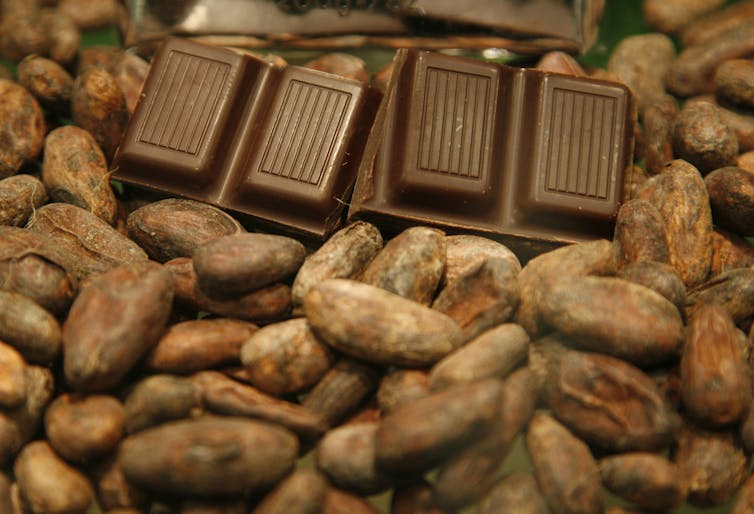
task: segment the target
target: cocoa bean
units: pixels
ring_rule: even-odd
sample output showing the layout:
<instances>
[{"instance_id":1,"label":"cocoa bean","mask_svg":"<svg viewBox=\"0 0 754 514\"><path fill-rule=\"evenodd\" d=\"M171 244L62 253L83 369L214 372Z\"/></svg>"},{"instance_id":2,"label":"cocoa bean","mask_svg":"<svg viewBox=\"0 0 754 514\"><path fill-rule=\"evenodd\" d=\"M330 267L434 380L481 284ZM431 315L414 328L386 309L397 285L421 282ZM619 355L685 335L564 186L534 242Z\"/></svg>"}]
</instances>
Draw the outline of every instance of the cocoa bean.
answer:
<instances>
[{"instance_id":1,"label":"cocoa bean","mask_svg":"<svg viewBox=\"0 0 754 514\"><path fill-rule=\"evenodd\" d=\"M663 1L659 0L645 0L642 4L642 12L646 20L651 26L663 32L674 33L681 29L690 22L711 12L725 3L721 0L667 0Z\"/></svg>"},{"instance_id":2,"label":"cocoa bean","mask_svg":"<svg viewBox=\"0 0 754 514\"><path fill-rule=\"evenodd\" d=\"M331 278L353 278L359 274L382 248L383 242L380 232L374 225L361 221L357 221L335 233L317 250L306 258L295 278L292 288L293 303L296 307L302 305L306 294L314 287L324 280Z\"/></svg>"},{"instance_id":3,"label":"cocoa bean","mask_svg":"<svg viewBox=\"0 0 754 514\"><path fill-rule=\"evenodd\" d=\"M624 203L619 210L616 222L614 238L617 250L620 267L636 262L645 261L651 261L663 263L669 262L669 252L664 223L661 213L650 202L637 198Z\"/></svg>"},{"instance_id":4,"label":"cocoa bean","mask_svg":"<svg viewBox=\"0 0 754 514\"><path fill-rule=\"evenodd\" d=\"M624 267L618 272L617 277L643 286L651 289L657 292L676 306L680 313L684 313L686 300L686 289L680 276L674 268L667 264L650 261L638 261Z\"/></svg>"},{"instance_id":5,"label":"cocoa bean","mask_svg":"<svg viewBox=\"0 0 754 514\"><path fill-rule=\"evenodd\" d=\"M170 198L146 204L130 213L127 220L128 234L130 238L139 244L152 259L163 262L179 257L190 257L198 247L220 237L245 232L244 228L233 218L222 210L207 204L187 199Z\"/></svg>"},{"instance_id":6,"label":"cocoa bean","mask_svg":"<svg viewBox=\"0 0 754 514\"><path fill-rule=\"evenodd\" d=\"M371 504L357 496L338 489L333 487L328 487L325 496L324 505L323 503L321 514L378 514L378 512Z\"/></svg>"},{"instance_id":7,"label":"cocoa bean","mask_svg":"<svg viewBox=\"0 0 754 514\"><path fill-rule=\"evenodd\" d=\"M0 125L0 173L0 178L5 178L16 173L26 163L36 159L42 148L45 132L45 124L41 108L35 98L24 87L8 80L0 79ZM22 32L24 27L14 27L12 32Z\"/></svg>"},{"instance_id":8,"label":"cocoa bean","mask_svg":"<svg viewBox=\"0 0 754 514\"><path fill-rule=\"evenodd\" d=\"M56 514L60 513L83 514L90 508L94 501L94 490L88 479L80 472L58 457L48 443L41 441L36 441L25 446L16 459L14 466L14 471L22 500L29 506L32 512L40 514Z\"/></svg>"},{"instance_id":9,"label":"cocoa bean","mask_svg":"<svg viewBox=\"0 0 754 514\"><path fill-rule=\"evenodd\" d=\"M93 2L82 0L59 0L57 9L61 13L70 17L79 28L86 29L99 28L115 24L118 14L118 3L114 0L100 0Z\"/></svg>"},{"instance_id":10,"label":"cocoa bean","mask_svg":"<svg viewBox=\"0 0 754 514\"><path fill-rule=\"evenodd\" d=\"M687 413L700 423L710 426L723 426L736 422L748 411L752 398L752 382L750 370L739 343L735 327L729 313L722 306L708 305L696 309L689 320L680 368L682 400Z\"/></svg>"},{"instance_id":11,"label":"cocoa bean","mask_svg":"<svg viewBox=\"0 0 754 514\"><path fill-rule=\"evenodd\" d=\"M680 34L681 41L685 47L699 46L706 44L722 35L750 22L754 17L754 6L751 2L745 1L729 5L722 9L707 14L694 20L684 27Z\"/></svg>"},{"instance_id":12,"label":"cocoa bean","mask_svg":"<svg viewBox=\"0 0 754 514\"><path fill-rule=\"evenodd\" d=\"M653 174L661 173L667 163L673 160L673 127L679 111L676 101L672 96L664 94L654 98L646 104L642 112L642 116L645 139L644 155L647 171Z\"/></svg>"},{"instance_id":13,"label":"cocoa bean","mask_svg":"<svg viewBox=\"0 0 754 514\"><path fill-rule=\"evenodd\" d=\"M484 434L491 428L500 415L502 388L499 380L489 379L484 381L447 390L417 400L411 404L400 407L386 415L380 423L376 435L375 448L377 465L387 471L403 474L428 470L440 463Z\"/></svg>"},{"instance_id":14,"label":"cocoa bean","mask_svg":"<svg viewBox=\"0 0 754 514\"><path fill-rule=\"evenodd\" d=\"M711 279L722 273L733 269L750 267L754 265L754 246L743 238L729 232L719 229L713 230L712 241L713 253L710 274Z\"/></svg>"},{"instance_id":15,"label":"cocoa bean","mask_svg":"<svg viewBox=\"0 0 754 514\"><path fill-rule=\"evenodd\" d=\"M240 352L241 361L248 372L251 383L268 393L275 395L281 395L299 391L318 382L332 365L334 358L330 350L314 336L305 318L298 318L266 326L247 338Z\"/></svg>"},{"instance_id":16,"label":"cocoa bean","mask_svg":"<svg viewBox=\"0 0 754 514\"><path fill-rule=\"evenodd\" d=\"M62 66L53 60L36 55L29 55L20 62L17 69L18 81L34 95L41 105L58 112L66 113L72 92L73 78Z\"/></svg>"},{"instance_id":17,"label":"cocoa bean","mask_svg":"<svg viewBox=\"0 0 754 514\"><path fill-rule=\"evenodd\" d=\"M530 357L533 369L539 373L545 365L543 396L553 415L586 441L600 448L615 451L654 451L667 448L673 440L679 425L678 417L652 379L637 368L624 361L609 356L563 349L556 339L544 338L533 343L533 353Z\"/></svg>"},{"instance_id":18,"label":"cocoa bean","mask_svg":"<svg viewBox=\"0 0 754 514\"><path fill-rule=\"evenodd\" d=\"M754 88L754 67L751 61L743 59L733 59L722 63L715 71L714 80L716 88L716 94L732 104L750 107L754 107L754 94L751 93L751 89Z\"/></svg>"},{"instance_id":19,"label":"cocoa bean","mask_svg":"<svg viewBox=\"0 0 754 514\"><path fill-rule=\"evenodd\" d=\"M0 180L0 225L6 225L18 227L24 226L34 210L40 207L48 201L48 195L41 181L32 175L20 174Z\"/></svg>"},{"instance_id":20,"label":"cocoa bean","mask_svg":"<svg viewBox=\"0 0 754 514\"><path fill-rule=\"evenodd\" d=\"M60 352L61 344L61 327L53 315L27 297L13 292L0 291L0 339L14 347L30 362L49 365L55 361Z\"/></svg>"},{"instance_id":21,"label":"cocoa bean","mask_svg":"<svg viewBox=\"0 0 754 514\"><path fill-rule=\"evenodd\" d=\"M150 368L165 373L173 373L186 374L230 364L237 364L242 346L259 328L254 324L232 319L219 318L211 319L190 320L170 326L147 357L144 363Z\"/></svg>"},{"instance_id":22,"label":"cocoa bean","mask_svg":"<svg viewBox=\"0 0 754 514\"><path fill-rule=\"evenodd\" d=\"M49 133L45 141L45 151L42 175L43 182L53 200L72 204L87 210L111 225L114 224L117 213L117 205L114 193L108 181L109 173L105 157L94 138L86 130L70 125L57 128Z\"/></svg>"},{"instance_id":23,"label":"cocoa bean","mask_svg":"<svg viewBox=\"0 0 754 514\"><path fill-rule=\"evenodd\" d=\"M559 514L600 514L604 509L601 488L599 469L587 446L572 434L562 425L547 414L537 412L530 423L526 439L526 445L539 486L550 507Z\"/></svg>"},{"instance_id":24,"label":"cocoa bean","mask_svg":"<svg viewBox=\"0 0 754 514\"><path fill-rule=\"evenodd\" d=\"M104 221L86 210L73 205L61 203L50 203L36 210L27 226L32 232L45 235L52 239L56 249L53 260L79 280L94 274L102 273L121 265L139 263L147 260L147 256L136 244L119 233Z\"/></svg>"},{"instance_id":25,"label":"cocoa bean","mask_svg":"<svg viewBox=\"0 0 754 514\"><path fill-rule=\"evenodd\" d=\"M117 451L113 456L102 463L93 472L97 493L99 503L103 510L111 511L115 509L130 509L146 511L150 503L146 494L127 480L123 472L120 458Z\"/></svg>"},{"instance_id":26,"label":"cocoa bean","mask_svg":"<svg viewBox=\"0 0 754 514\"><path fill-rule=\"evenodd\" d=\"M461 327L465 340L470 340L490 328L505 322L511 318L519 303L518 267L507 260L492 257L483 261L477 266L458 278L441 290L432 304L432 308L447 315Z\"/></svg>"},{"instance_id":27,"label":"cocoa bean","mask_svg":"<svg viewBox=\"0 0 754 514\"><path fill-rule=\"evenodd\" d=\"M150 67L149 63L134 53L125 51L120 53L111 71L114 78L124 95L127 111L132 116L140 98L143 85L149 71Z\"/></svg>"},{"instance_id":28,"label":"cocoa bean","mask_svg":"<svg viewBox=\"0 0 754 514\"><path fill-rule=\"evenodd\" d=\"M536 68L540 70L574 76L586 76L586 73L579 63L570 55L562 51L551 51L544 54L537 63Z\"/></svg>"},{"instance_id":29,"label":"cocoa bean","mask_svg":"<svg viewBox=\"0 0 754 514\"><path fill-rule=\"evenodd\" d=\"M744 268L725 272L689 291L687 298L687 317L691 317L696 310L707 304L719 305L725 308L733 319L734 323L739 324L744 322L754 314L754 269Z\"/></svg>"},{"instance_id":30,"label":"cocoa bean","mask_svg":"<svg viewBox=\"0 0 754 514\"><path fill-rule=\"evenodd\" d=\"M76 390L90 392L107 390L119 384L132 367L154 347L164 330L172 306L173 292L171 277L167 270L155 263L146 263L141 265L119 267L92 279L81 291L71 307L68 317L63 326L64 372L68 384Z\"/></svg>"},{"instance_id":31,"label":"cocoa bean","mask_svg":"<svg viewBox=\"0 0 754 514\"><path fill-rule=\"evenodd\" d=\"M449 514L447 510L442 509L441 506L435 504L432 494L432 487L427 483L423 481L416 484L400 487L396 487L393 493L390 506L390 510L391 514Z\"/></svg>"},{"instance_id":32,"label":"cocoa bean","mask_svg":"<svg viewBox=\"0 0 754 514\"><path fill-rule=\"evenodd\" d=\"M375 458L376 436L379 425L376 421L371 423L349 423L328 432L318 443L315 456L317 468L324 473L335 486L364 495L375 494L386 490L393 485L394 478L377 467Z\"/></svg>"},{"instance_id":33,"label":"cocoa bean","mask_svg":"<svg viewBox=\"0 0 754 514\"><path fill-rule=\"evenodd\" d=\"M440 284L442 288L453 282L459 277L466 274L490 257L496 257L508 261L511 269L516 270L517 274L521 269L521 265L515 254L504 245L484 237L464 234L460 235L453 235L445 237L446 245L446 256L445 271Z\"/></svg>"},{"instance_id":34,"label":"cocoa bean","mask_svg":"<svg viewBox=\"0 0 754 514\"><path fill-rule=\"evenodd\" d=\"M98 395L79 397L69 394L63 394L55 399L47 408L44 418L45 432L50 444L59 455L73 463L87 463L103 456L114 449L124 435L124 409L122 403L112 396Z\"/></svg>"},{"instance_id":35,"label":"cocoa bean","mask_svg":"<svg viewBox=\"0 0 754 514\"><path fill-rule=\"evenodd\" d=\"M754 174L745 171L733 166L729 166L715 170L704 178L709 195L713 218L715 224L728 229L738 234L748 236L754 235L754 188Z\"/></svg>"},{"instance_id":36,"label":"cocoa bean","mask_svg":"<svg viewBox=\"0 0 754 514\"><path fill-rule=\"evenodd\" d=\"M313 440L321 436L327 429L327 424L319 413L307 407L270 396L250 386L239 383L219 372L205 371L195 375L191 378L201 391L202 400L207 409L220 414L232 416L242 416L259 419L282 426L307 440Z\"/></svg>"},{"instance_id":37,"label":"cocoa bean","mask_svg":"<svg viewBox=\"0 0 754 514\"><path fill-rule=\"evenodd\" d=\"M754 478L750 477L741 488L732 509L732 514L750 514L754 512Z\"/></svg>"},{"instance_id":38,"label":"cocoa bean","mask_svg":"<svg viewBox=\"0 0 754 514\"><path fill-rule=\"evenodd\" d=\"M81 36L79 29L76 25L71 17L57 9L42 9L40 12L40 24L45 28L49 46L47 50L50 58L51 59L63 65L68 65L72 63L76 57L78 53Z\"/></svg>"},{"instance_id":39,"label":"cocoa bean","mask_svg":"<svg viewBox=\"0 0 754 514\"><path fill-rule=\"evenodd\" d=\"M377 386L379 378L377 372L373 367L349 358L341 358L325 375L307 395L302 402L303 406L319 415L331 426L336 426L362 402Z\"/></svg>"},{"instance_id":40,"label":"cocoa bean","mask_svg":"<svg viewBox=\"0 0 754 514\"><path fill-rule=\"evenodd\" d=\"M442 231L426 227L411 227L390 240L364 270L360 279L364 283L374 286L426 305L430 304L444 271L446 252L445 235Z\"/></svg>"},{"instance_id":41,"label":"cocoa bean","mask_svg":"<svg viewBox=\"0 0 754 514\"><path fill-rule=\"evenodd\" d=\"M94 67L82 71L74 81L71 102L71 115L75 124L90 132L108 159L112 158L119 143L128 121L128 114L123 93L112 75L105 69Z\"/></svg>"},{"instance_id":42,"label":"cocoa bean","mask_svg":"<svg viewBox=\"0 0 754 514\"><path fill-rule=\"evenodd\" d=\"M17 407L25 402L27 390L26 375L26 363L22 356L11 346L0 341L0 408L7 409Z\"/></svg>"},{"instance_id":43,"label":"cocoa bean","mask_svg":"<svg viewBox=\"0 0 754 514\"><path fill-rule=\"evenodd\" d=\"M304 301L304 311L314 333L329 345L352 356L372 362L405 366L424 366L436 362L461 344L463 337L460 327L448 316L415 302L375 287L345 279L329 279L310 291Z\"/></svg>"},{"instance_id":44,"label":"cocoa bean","mask_svg":"<svg viewBox=\"0 0 754 514\"><path fill-rule=\"evenodd\" d=\"M515 324L502 324L483 333L465 345L444 358L432 367L429 376L429 388L435 391L458 385L470 383L488 378L504 378L518 365L527 358L528 352L529 338L523 328Z\"/></svg>"},{"instance_id":45,"label":"cocoa bean","mask_svg":"<svg viewBox=\"0 0 754 514\"><path fill-rule=\"evenodd\" d=\"M369 75L366 68L366 64L364 60L356 56L345 53L334 52L328 53L304 63L303 67L337 75L349 79L365 83L369 83Z\"/></svg>"},{"instance_id":46,"label":"cocoa bean","mask_svg":"<svg viewBox=\"0 0 754 514\"><path fill-rule=\"evenodd\" d=\"M194 382L188 378L157 374L146 378L137 383L125 399L124 408L124 425L126 433L131 434L162 423L189 417L193 409L197 408L201 403L201 392Z\"/></svg>"},{"instance_id":47,"label":"cocoa bean","mask_svg":"<svg viewBox=\"0 0 754 514\"><path fill-rule=\"evenodd\" d=\"M602 459L599 463L600 470L603 482L610 491L618 496L653 512L657 511L662 512L667 511L679 506L685 501L686 490L680 470L677 465L656 454L636 452L623 454Z\"/></svg>"},{"instance_id":48,"label":"cocoa bean","mask_svg":"<svg viewBox=\"0 0 754 514\"><path fill-rule=\"evenodd\" d=\"M165 267L171 272L177 299L192 310L209 312L221 316L257 322L270 322L285 318L291 312L291 288L285 284L275 284L239 297L219 300L208 297L199 287L197 278L191 259L179 257L165 263Z\"/></svg>"},{"instance_id":49,"label":"cocoa bean","mask_svg":"<svg viewBox=\"0 0 754 514\"><path fill-rule=\"evenodd\" d=\"M675 56L675 49L672 41L667 35L656 33L651 33L630 36L622 39L611 53L607 66L607 71L616 75L619 81L625 84L631 89L638 102L639 111L643 112L646 106L664 94L664 79Z\"/></svg>"},{"instance_id":50,"label":"cocoa bean","mask_svg":"<svg viewBox=\"0 0 754 514\"><path fill-rule=\"evenodd\" d=\"M676 117L673 129L673 151L679 158L684 159L697 168L703 175L718 168L734 164L739 150L737 135L733 129L727 125L717 106L707 102L691 102L685 104Z\"/></svg>"},{"instance_id":51,"label":"cocoa bean","mask_svg":"<svg viewBox=\"0 0 754 514\"><path fill-rule=\"evenodd\" d=\"M223 418L205 417L194 420L174 421L129 436L121 444L122 467L127 479L150 491L197 496L235 496L270 487L291 470L298 452L298 442L292 433L282 428L267 423L237 418Z\"/></svg>"}]
</instances>

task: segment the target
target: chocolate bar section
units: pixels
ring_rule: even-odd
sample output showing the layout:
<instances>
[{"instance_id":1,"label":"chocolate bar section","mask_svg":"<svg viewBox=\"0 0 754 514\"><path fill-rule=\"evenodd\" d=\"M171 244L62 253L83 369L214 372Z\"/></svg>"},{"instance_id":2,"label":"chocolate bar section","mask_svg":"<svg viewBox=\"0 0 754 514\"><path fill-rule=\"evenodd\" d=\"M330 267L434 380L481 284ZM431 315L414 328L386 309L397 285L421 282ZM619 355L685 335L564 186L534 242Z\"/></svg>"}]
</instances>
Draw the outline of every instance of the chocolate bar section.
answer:
<instances>
[{"instance_id":1,"label":"chocolate bar section","mask_svg":"<svg viewBox=\"0 0 754 514\"><path fill-rule=\"evenodd\" d=\"M349 212L349 219L365 219L396 228L412 224L430 224L452 231L470 231L496 237L527 254L565 243L610 236L623 192L624 177L631 169L634 107L628 89L618 84L497 65L479 61L411 50L400 50L396 56L394 72L379 111L357 181Z\"/></svg>"},{"instance_id":2,"label":"chocolate bar section","mask_svg":"<svg viewBox=\"0 0 754 514\"><path fill-rule=\"evenodd\" d=\"M116 156L114 178L127 183L206 202L250 216L254 221L315 238L324 238L338 227L345 202L352 189L363 148L381 95L374 88L340 77L298 67L279 68L246 54L175 38L167 39L155 58L140 101Z\"/></svg>"}]
</instances>

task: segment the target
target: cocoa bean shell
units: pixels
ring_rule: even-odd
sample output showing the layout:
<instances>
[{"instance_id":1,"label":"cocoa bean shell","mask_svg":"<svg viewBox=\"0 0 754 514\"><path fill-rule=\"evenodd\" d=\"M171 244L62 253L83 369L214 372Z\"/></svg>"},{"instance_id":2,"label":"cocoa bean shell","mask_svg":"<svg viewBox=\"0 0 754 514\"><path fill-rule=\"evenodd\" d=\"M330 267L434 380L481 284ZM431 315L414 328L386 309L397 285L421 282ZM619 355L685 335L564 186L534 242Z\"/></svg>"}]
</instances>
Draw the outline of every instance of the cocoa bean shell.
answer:
<instances>
[{"instance_id":1,"label":"cocoa bean shell","mask_svg":"<svg viewBox=\"0 0 754 514\"><path fill-rule=\"evenodd\" d=\"M25 402L27 390L26 375L26 363L20 353L11 346L1 341L0 342L0 408L7 409L17 407Z\"/></svg>"},{"instance_id":2,"label":"cocoa bean shell","mask_svg":"<svg viewBox=\"0 0 754 514\"><path fill-rule=\"evenodd\" d=\"M445 270L440 285L443 287L453 282L459 277L466 274L488 258L495 257L508 261L512 270L513 269L520 273L521 265L517 257L512 251L502 244L487 238L473 235L463 234L446 236L446 257Z\"/></svg>"},{"instance_id":3,"label":"cocoa bean shell","mask_svg":"<svg viewBox=\"0 0 754 514\"><path fill-rule=\"evenodd\" d=\"M745 239L729 232L719 229L713 230L712 239L713 253L710 274L711 279L722 273L733 269L750 267L754 265L754 246Z\"/></svg>"},{"instance_id":4,"label":"cocoa bean shell","mask_svg":"<svg viewBox=\"0 0 754 514\"><path fill-rule=\"evenodd\" d=\"M651 289L660 294L678 308L679 312L683 313L686 301L686 288L680 276L674 268L667 264L653 261L640 261L628 265L624 267L618 272L617 277L643 286Z\"/></svg>"},{"instance_id":5,"label":"cocoa bean shell","mask_svg":"<svg viewBox=\"0 0 754 514\"><path fill-rule=\"evenodd\" d=\"M723 306L731 316L736 324L742 323L754 314L754 269L748 268L741 268L725 272L689 291L687 298L687 317L691 317L696 310L707 304L713 304Z\"/></svg>"},{"instance_id":6,"label":"cocoa bean shell","mask_svg":"<svg viewBox=\"0 0 754 514\"><path fill-rule=\"evenodd\" d=\"M669 262L669 251L664 221L659 211L648 201L639 198L630 200L622 205L619 210L616 222L614 237L618 255L619 263L621 267L635 262L650 261L665 263Z\"/></svg>"},{"instance_id":7,"label":"cocoa bean shell","mask_svg":"<svg viewBox=\"0 0 754 514\"><path fill-rule=\"evenodd\" d=\"M749 236L754 235L754 174L745 171L733 166L717 169L705 177L705 182L709 195L713 218L716 224L728 229L740 235Z\"/></svg>"},{"instance_id":8,"label":"cocoa bean shell","mask_svg":"<svg viewBox=\"0 0 754 514\"><path fill-rule=\"evenodd\" d=\"M61 328L54 316L28 297L12 292L0 291L0 339L17 349L29 362L50 365L55 361L60 352L61 346Z\"/></svg>"},{"instance_id":9,"label":"cocoa bean shell","mask_svg":"<svg viewBox=\"0 0 754 514\"><path fill-rule=\"evenodd\" d=\"M161 374L156 374L148 377L138 382L128 394L125 399L124 406L124 426L126 433L131 434L164 422L187 418L193 410L201 405L201 392L195 383L188 378Z\"/></svg>"},{"instance_id":10,"label":"cocoa bean shell","mask_svg":"<svg viewBox=\"0 0 754 514\"><path fill-rule=\"evenodd\" d=\"M39 154L42 148L45 132L45 123L41 108L35 98L22 86L8 80L0 79L0 134L0 178L5 178L16 173L27 162L34 160ZM13 32L23 31L23 27L14 27Z\"/></svg>"},{"instance_id":11,"label":"cocoa bean shell","mask_svg":"<svg viewBox=\"0 0 754 514\"><path fill-rule=\"evenodd\" d=\"M604 458L598 463L603 482L610 491L618 496L653 512L657 511L664 512L679 506L686 500L686 490L680 470L677 465L657 454L636 452L623 454Z\"/></svg>"},{"instance_id":12,"label":"cocoa bean shell","mask_svg":"<svg viewBox=\"0 0 754 514\"><path fill-rule=\"evenodd\" d=\"M41 105L60 113L66 113L72 93L73 79L69 73L59 64L53 60L36 55L29 55L20 62L17 68L17 74L19 83L35 96Z\"/></svg>"},{"instance_id":13,"label":"cocoa bean shell","mask_svg":"<svg viewBox=\"0 0 754 514\"><path fill-rule=\"evenodd\" d=\"M6 225L18 227L24 226L34 210L40 207L48 201L48 196L44 186L40 180L31 175L19 174L0 180L0 225Z\"/></svg>"},{"instance_id":14,"label":"cocoa bean shell","mask_svg":"<svg viewBox=\"0 0 754 514\"><path fill-rule=\"evenodd\" d=\"M410 403L429 394L429 376L426 370L395 369L384 375L380 382L376 397L379 408L382 412L386 414L402 405Z\"/></svg>"}]
</instances>

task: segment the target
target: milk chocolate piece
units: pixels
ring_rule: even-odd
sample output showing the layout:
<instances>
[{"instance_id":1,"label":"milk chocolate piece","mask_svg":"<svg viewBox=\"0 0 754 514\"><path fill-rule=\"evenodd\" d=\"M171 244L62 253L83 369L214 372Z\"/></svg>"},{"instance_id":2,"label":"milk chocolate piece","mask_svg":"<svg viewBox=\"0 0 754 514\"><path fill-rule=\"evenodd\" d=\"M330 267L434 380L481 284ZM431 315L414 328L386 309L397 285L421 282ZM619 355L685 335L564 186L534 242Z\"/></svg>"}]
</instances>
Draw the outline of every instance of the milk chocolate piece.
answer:
<instances>
[{"instance_id":1,"label":"milk chocolate piece","mask_svg":"<svg viewBox=\"0 0 754 514\"><path fill-rule=\"evenodd\" d=\"M116 156L113 179L205 202L236 211L260 223L314 238L326 237L339 226L344 203L353 185L361 154L380 96L376 90L359 82L299 67L278 67L243 53L172 37L166 40L154 60L139 103Z\"/></svg>"},{"instance_id":2,"label":"milk chocolate piece","mask_svg":"<svg viewBox=\"0 0 754 514\"><path fill-rule=\"evenodd\" d=\"M510 67L479 61L413 50L400 50L395 58L395 68L367 145L349 211L349 218L369 220L394 229L413 224L429 224L452 232L471 231L500 239L525 254L539 252L560 244L611 236L613 223L623 194L624 173L630 173L634 109L629 91L624 86L602 81Z\"/></svg>"}]
</instances>

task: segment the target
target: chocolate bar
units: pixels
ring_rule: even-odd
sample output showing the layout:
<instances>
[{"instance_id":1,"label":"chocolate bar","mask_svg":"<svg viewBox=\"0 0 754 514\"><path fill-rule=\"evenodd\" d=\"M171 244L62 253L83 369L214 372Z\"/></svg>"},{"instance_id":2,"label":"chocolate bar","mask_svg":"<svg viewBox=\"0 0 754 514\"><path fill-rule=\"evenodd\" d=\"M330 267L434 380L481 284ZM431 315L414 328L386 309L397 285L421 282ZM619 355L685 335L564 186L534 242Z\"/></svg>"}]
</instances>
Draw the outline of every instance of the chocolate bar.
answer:
<instances>
[{"instance_id":1,"label":"chocolate bar","mask_svg":"<svg viewBox=\"0 0 754 514\"><path fill-rule=\"evenodd\" d=\"M349 219L363 219L394 229L414 224L434 225L451 232L470 231L499 239L528 256L565 243L611 236L627 173L631 170L633 142L632 130L635 111L629 90L620 84L506 66L415 50L399 50L394 69L367 145L348 213Z\"/></svg>"},{"instance_id":2,"label":"chocolate bar","mask_svg":"<svg viewBox=\"0 0 754 514\"><path fill-rule=\"evenodd\" d=\"M316 71L293 66L280 68L244 53L176 38L166 40L154 60L140 100L116 155L113 178L128 183L205 202L236 211L256 222L317 239L325 238L340 225L343 208L353 185L362 153L381 95L376 89L358 82Z\"/></svg>"}]
</instances>

